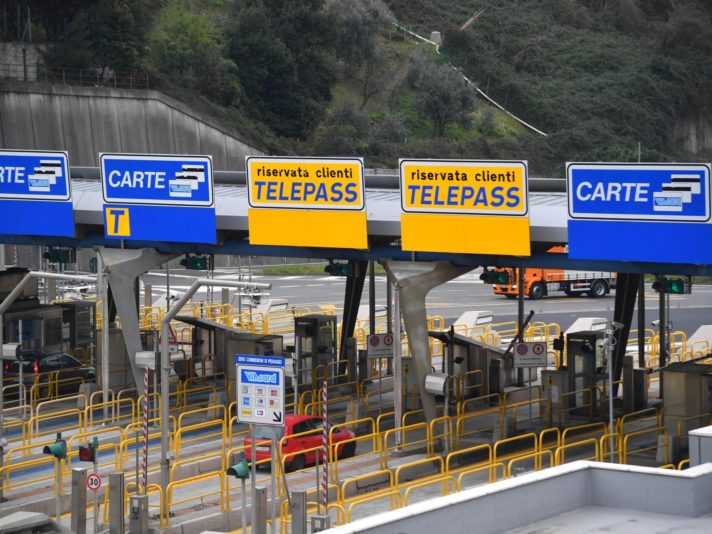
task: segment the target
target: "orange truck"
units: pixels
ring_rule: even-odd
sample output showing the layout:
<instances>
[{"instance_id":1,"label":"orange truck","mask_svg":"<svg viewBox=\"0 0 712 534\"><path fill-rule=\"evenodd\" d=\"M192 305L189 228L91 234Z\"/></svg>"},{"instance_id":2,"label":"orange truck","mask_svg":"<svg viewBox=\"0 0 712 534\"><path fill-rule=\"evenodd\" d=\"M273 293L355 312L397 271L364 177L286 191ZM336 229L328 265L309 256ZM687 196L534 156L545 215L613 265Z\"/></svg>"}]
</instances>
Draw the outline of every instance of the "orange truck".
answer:
<instances>
[{"instance_id":1,"label":"orange truck","mask_svg":"<svg viewBox=\"0 0 712 534\"><path fill-rule=\"evenodd\" d=\"M615 288L616 280L615 273L607 272L591 272L556 269L526 268L524 275L524 293L532 300L538 299L557 291L561 291L570 296L581 296L586 293L589 297L602 297L610 293L610 290ZM518 296L517 277L517 270L510 268L497 268L496 272L507 272L509 279L509 284L493 284L493 290L496 295L504 295L508 298L514 299Z\"/></svg>"},{"instance_id":2,"label":"orange truck","mask_svg":"<svg viewBox=\"0 0 712 534\"><path fill-rule=\"evenodd\" d=\"M570 296L581 296L585 294L591 297L603 297L616 287L616 274L612 272L578 271L559 269L525 268L524 277L524 294L533 300L541 298L557 291L561 291ZM509 282L505 284L493 284L493 292L498 295L504 295L508 298L515 299L518 295L517 283L518 279L517 268L496 268L493 273L507 273ZM564 247L553 247L549 252L560 253L565 252Z\"/></svg>"}]
</instances>

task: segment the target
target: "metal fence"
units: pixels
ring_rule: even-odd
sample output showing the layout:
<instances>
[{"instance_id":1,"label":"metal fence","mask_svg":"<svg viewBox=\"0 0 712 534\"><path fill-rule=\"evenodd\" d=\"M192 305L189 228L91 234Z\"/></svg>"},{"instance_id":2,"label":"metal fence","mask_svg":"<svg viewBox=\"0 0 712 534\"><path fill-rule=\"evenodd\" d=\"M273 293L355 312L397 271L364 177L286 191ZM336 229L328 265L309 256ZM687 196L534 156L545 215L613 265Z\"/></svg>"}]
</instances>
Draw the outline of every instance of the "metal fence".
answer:
<instances>
[{"instance_id":1,"label":"metal fence","mask_svg":"<svg viewBox=\"0 0 712 534\"><path fill-rule=\"evenodd\" d=\"M50 67L39 63L24 62L26 63L0 63L0 79L32 82L61 83L67 85L99 87L107 87L137 89L146 89L150 87L150 80L148 74L144 72L133 73L117 72L110 69L91 68L87 69Z\"/></svg>"}]
</instances>

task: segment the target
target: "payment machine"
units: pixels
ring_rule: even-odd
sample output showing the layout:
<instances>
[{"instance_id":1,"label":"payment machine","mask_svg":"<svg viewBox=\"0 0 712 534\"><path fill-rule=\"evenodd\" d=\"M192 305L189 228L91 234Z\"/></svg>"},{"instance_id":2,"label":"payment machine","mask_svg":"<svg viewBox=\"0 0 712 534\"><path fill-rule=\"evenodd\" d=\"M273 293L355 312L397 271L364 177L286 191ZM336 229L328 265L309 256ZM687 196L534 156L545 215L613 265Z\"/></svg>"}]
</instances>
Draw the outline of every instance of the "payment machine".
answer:
<instances>
[{"instance_id":1,"label":"payment machine","mask_svg":"<svg viewBox=\"0 0 712 534\"><path fill-rule=\"evenodd\" d=\"M567 408L584 407L589 410L589 402L595 404L595 399L589 399L583 390L589 390L600 383L608 380L605 356L605 351L602 345L605 333L601 331L583 331L570 333L566 337L568 384L568 392L580 392L567 398Z\"/></svg>"},{"instance_id":2,"label":"payment machine","mask_svg":"<svg viewBox=\"0 0 712 534\"><path fill-rule=\"evenodd\" d=\"M318 378L335 374L335 364L337 357L337 327L336 316L332 315L309 314L295 318L295 346L293 363L294 367L294 373L301 390L303 385L305 390L312 388L312 382ZM318 373L313 372L318 368Z\"/></svg>"}]
</instances>

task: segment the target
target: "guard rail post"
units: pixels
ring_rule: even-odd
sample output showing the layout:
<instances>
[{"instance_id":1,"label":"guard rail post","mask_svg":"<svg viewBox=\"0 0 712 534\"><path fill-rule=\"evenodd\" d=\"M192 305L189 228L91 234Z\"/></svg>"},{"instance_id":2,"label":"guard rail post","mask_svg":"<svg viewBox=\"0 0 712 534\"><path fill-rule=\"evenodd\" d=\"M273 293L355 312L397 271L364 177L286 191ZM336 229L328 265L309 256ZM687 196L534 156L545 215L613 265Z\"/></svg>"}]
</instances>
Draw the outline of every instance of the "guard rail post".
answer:
<instances>
[{"instance_id":1,"label":"guard rail post","mask_svg":"<svg viewBox=\"0 0 712 534\"><path fill-rule=\"evenodd\" d=\"M72 489L71 496L71 530L78 534L86 534L86 525L87 493L86 483L88 468L82 467L83 468L74 467L72 471L71 485Z\"/></svg>"},{"instance_id":2,"label":"guard rail post","mask_svg":"<svg viewBox=\"0 0 712 534\"><path fill-rule=\"evenodd\" d=\"M253 515L256 517L256 521L252 528L252 534L267 534L267 517L268 513L267 498L267 488L263 486L260 486L255 488L255 501L251 505L255 507L256 513Z\"/></svg>"},{"instance_id":3,"label":"guard rail post","mask_svg":"<svg viewBox=\"0 0 712 534\"><path fill-rule=\"evenodd\" d=\"M307 495L306 491L293 491L291 495L291 503L290 507L291 521L291 530L292 534L307 534Z\"/></svg>"},{"instance_id":4,"label":"guard rail post","mask_svg":"<svg viewBox=\"0 0 712 534\"><path fill-rule=\"evenodd\" d=\"M109 473L109 506L110 510L109 515L109 534L125 534L124 489L124 472Z\"/></svg>"},{"instance_id":5,"label":"guard rail post","mask_svg":"<svg viewBox=\"0 0 712 534\"><path fill-rule=\"evenodd\" d=\"M131 495L130 504L130 534L149 534L148 521L148 494Z\"/></svg>"}]
</instances>

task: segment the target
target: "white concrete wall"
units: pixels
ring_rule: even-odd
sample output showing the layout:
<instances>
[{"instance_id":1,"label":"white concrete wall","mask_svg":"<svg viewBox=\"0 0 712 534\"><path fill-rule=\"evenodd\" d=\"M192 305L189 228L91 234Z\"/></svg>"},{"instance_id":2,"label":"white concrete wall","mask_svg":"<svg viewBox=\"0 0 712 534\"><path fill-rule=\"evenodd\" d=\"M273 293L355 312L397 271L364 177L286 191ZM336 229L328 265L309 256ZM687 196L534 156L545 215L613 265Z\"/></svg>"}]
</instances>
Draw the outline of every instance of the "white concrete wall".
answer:
<instances>
[{"instance_id":1,"label":"white concrete wall","mask_svg":"<svg viewBox=\"0 0 712 534\"><path fill-rule=\"evenodd\" d=\"M682 471L678 471L580 461L465 491L363 519L327 531L333 534L359 533L386 534L433 532L440 534L460 534L468 532L483 534L504 532L586 506L597 506L630 509L644 512L670 514L691 517L712 513L712 463Z\"/></svg>"}]
</instances>

